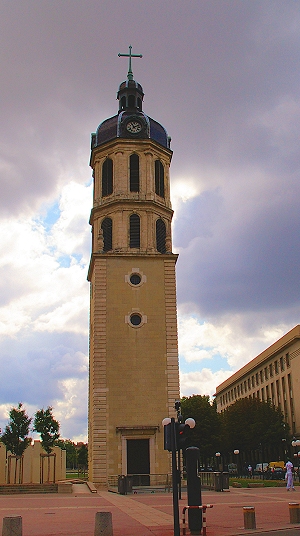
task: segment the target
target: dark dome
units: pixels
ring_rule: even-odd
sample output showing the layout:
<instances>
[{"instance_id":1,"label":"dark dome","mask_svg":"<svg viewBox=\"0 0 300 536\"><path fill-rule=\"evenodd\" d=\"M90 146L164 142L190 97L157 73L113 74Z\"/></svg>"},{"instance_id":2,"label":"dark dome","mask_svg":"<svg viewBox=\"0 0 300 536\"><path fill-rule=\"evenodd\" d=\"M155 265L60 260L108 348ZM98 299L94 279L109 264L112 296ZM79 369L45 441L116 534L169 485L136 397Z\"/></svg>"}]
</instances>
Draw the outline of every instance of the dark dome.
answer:
<instances>
[{"instance_id":1,"label":"dark dome","mask_svg":"<svg viewBox=\"0 0 300 536\"><path fill-rule=\"evenodd\" d=\"M122 135L118 135L118 115L117 115L105 120L99 125L95 134L92 134L92 148L99 146L109 141L119 137L123 137ZM170 140L164 127L159 123L151 118L147 118L150 125L150 135L146 137L155 141L166 148L170 148Z\"/></svg>"}]
</instances>

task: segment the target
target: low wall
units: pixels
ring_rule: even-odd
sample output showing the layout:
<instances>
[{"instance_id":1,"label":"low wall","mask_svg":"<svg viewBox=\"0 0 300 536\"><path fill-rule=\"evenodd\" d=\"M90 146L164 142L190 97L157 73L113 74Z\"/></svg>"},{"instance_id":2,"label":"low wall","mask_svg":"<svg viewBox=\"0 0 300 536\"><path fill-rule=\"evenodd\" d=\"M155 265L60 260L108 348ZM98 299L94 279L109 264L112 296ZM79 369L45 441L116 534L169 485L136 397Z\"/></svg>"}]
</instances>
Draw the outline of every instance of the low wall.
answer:
<instances>
[{"instance_id":1,"label":"low wall","mask_svg":"<svg viewBox=\"0 0 300 536\"><path fill-rule=\"evenodd\" d=\"M42 483L53 483L66 478L66 451L56 446L49 456L43 449L40 441L34 441L34 444L30 445L24 452L23 456L19 458L6 451L5 446L0 442L0 484L19 484Z\"/></svg>"}]
</instances>

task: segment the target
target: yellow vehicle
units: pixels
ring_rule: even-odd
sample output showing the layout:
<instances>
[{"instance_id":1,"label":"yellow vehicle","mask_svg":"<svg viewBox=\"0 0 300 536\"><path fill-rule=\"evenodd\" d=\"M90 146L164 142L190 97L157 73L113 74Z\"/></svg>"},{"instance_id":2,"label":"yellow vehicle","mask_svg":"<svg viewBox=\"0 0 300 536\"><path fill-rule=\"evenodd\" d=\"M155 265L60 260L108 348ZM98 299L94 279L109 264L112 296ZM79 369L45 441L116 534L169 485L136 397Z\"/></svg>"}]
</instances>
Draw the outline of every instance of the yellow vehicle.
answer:
<instances>
[{"instance_id":1,"label":"yellow vehicle","mask_svg":"<svg viewBox=\"0 0 300 536\"><path fill-rule=\"evenodd\" d=\"M269 469L275 468L274 469L278 468L283 469L284 469L285 465L285 462L283 461L272 461L274 462L269 462Z\"/></svg>"}]
</instances>

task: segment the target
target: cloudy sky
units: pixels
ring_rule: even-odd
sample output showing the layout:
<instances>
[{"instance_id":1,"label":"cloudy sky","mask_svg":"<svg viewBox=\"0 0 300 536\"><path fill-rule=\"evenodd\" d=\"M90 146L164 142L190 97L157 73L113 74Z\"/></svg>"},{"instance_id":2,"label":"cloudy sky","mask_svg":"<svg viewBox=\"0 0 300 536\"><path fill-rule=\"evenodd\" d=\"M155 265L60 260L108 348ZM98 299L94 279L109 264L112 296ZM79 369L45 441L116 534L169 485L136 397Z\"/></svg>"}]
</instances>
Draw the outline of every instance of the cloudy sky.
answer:
<instances>
[{"instance_id":1,"label":"cloudy sky","mask_svg":"<svg viewBox=\"0 0 300 536\"><path fill-rule=\"evenodd\" d=\"M88 320L89 288L86 280L91 238L88 221L91 204L90 135L104 119L117 113L116 91L128 72L127 58L118 58L118 52L127 53L129 44L144 58L133 60L133 74L145 89L144 112L163 124L172 138L171 188L174 211L173 250L179 253L177 268L178 320L182 395L213 394L217 385L300 321L299 268L300 195L299 164L300 114L300 13L298 0L88 0L0 0L0 181L0 287L0 427L5 425L9 408L22 400L29 414L50 404L61 423L61 436L79 441L87 437Z\"/></svg>"}]
</instances>

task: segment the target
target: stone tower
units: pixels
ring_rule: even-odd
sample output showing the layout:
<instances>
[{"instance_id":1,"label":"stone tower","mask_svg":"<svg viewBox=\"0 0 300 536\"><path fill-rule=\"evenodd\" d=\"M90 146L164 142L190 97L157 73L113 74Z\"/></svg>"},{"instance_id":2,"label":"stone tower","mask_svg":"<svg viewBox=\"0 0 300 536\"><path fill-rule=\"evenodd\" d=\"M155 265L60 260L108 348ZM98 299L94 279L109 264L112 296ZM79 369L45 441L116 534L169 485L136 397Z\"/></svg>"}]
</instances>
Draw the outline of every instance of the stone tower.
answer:
<instances>
[{"instance_id":1,"label":"stone tower","mask_svg":"<svg viewBox=\"0 0 300 536\"><path fill-rule=\"evenodd\" d=\"M117 95L119 106L118 114L102 122L92 136L90 164L93 170L94 185L93 204L90 220L92 228L92 250L88 278L90 285L90 366L89 389L89 479L97 485L106 486L113 477L122 474L147 475L168 473L169 459L163 448L163 434L162 419L167 416L175 416L174 401L179 398L179 381L175 268L177 256L172 253L171 224L173 212L171 208L169 170L171 160L170 139L162 125L145 114L142 109L144 93L141 85L133 79L130 46L128 79L121 83ZM152 477L143 477L145 484Z\"/></svg>"}]
</instances>

